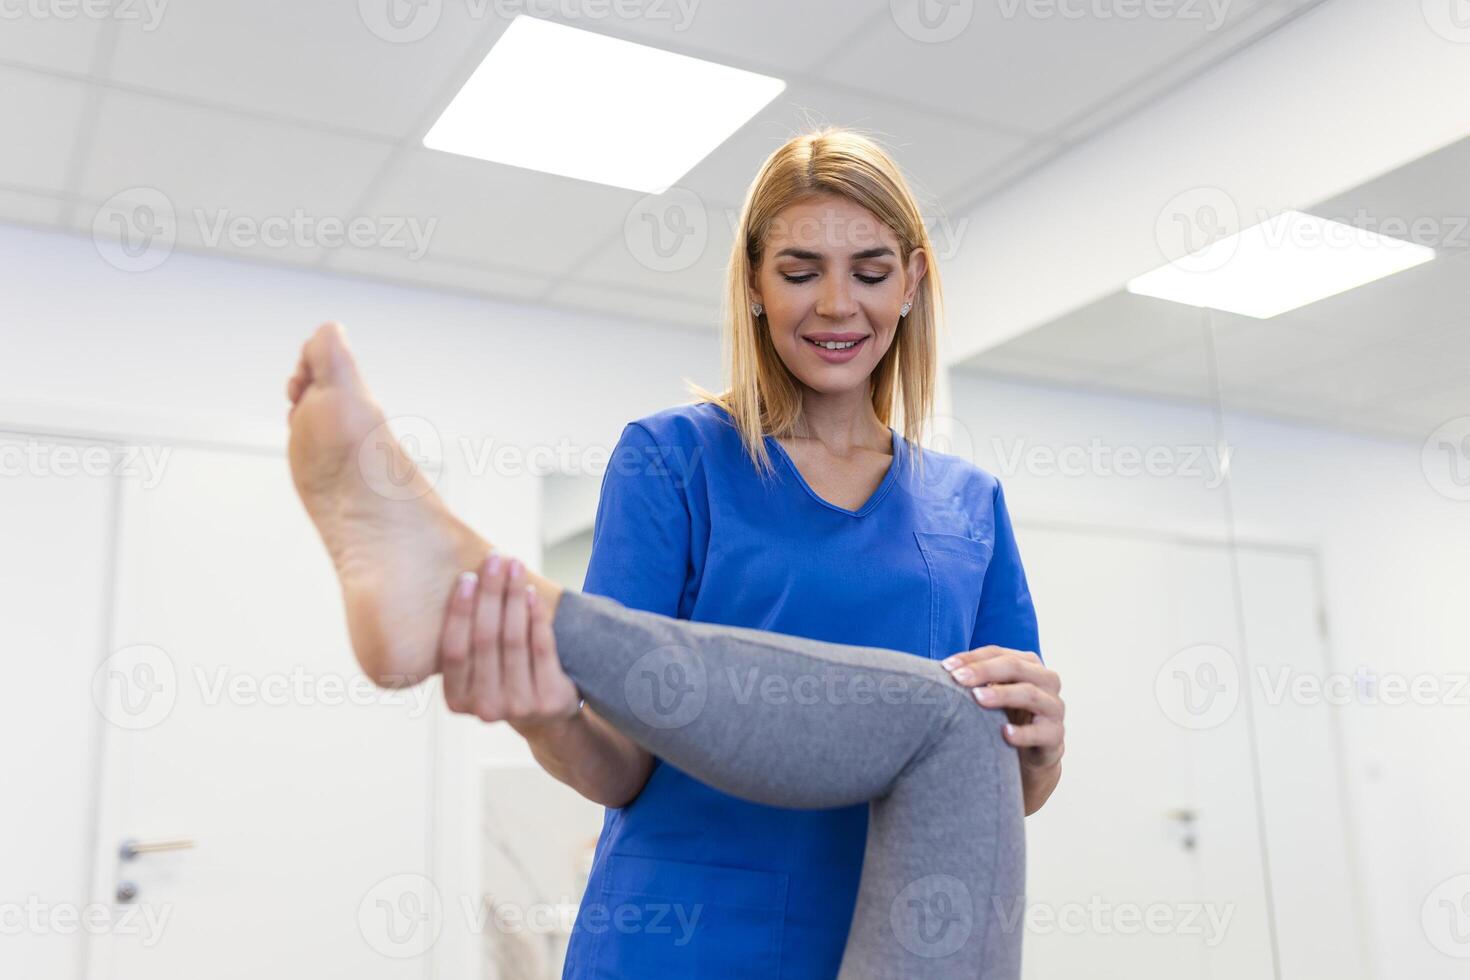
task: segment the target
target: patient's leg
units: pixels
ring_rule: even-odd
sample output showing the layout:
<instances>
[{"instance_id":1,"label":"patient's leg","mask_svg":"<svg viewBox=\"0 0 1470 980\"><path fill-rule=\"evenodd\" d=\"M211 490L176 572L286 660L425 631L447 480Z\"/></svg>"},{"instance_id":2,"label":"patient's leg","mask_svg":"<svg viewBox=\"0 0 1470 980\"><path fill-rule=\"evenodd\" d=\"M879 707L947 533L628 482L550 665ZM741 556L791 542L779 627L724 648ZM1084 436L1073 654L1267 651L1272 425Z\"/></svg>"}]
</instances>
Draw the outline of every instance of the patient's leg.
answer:
<instances>
[{"instance_id":1,"label":"patient's leg","mask_svg":"<svg viewBox=\"0 0 1470 980\"><path fill-rule=\"evenodd\" d=\"M857 904L840 976L844 978L1019 978L1021 939L1018 920L1024 891L1024 812L1016 750L1001 737L1004 711L979 708L938 663L894 651L826 643L756 630L692 622L631 610L605 598L568 591L561 598L552 623L559 656L566 672L598 714L654 754L720 790L770 806L825 808L871 801L869 832Z\"/></svg>"}]
</instances>

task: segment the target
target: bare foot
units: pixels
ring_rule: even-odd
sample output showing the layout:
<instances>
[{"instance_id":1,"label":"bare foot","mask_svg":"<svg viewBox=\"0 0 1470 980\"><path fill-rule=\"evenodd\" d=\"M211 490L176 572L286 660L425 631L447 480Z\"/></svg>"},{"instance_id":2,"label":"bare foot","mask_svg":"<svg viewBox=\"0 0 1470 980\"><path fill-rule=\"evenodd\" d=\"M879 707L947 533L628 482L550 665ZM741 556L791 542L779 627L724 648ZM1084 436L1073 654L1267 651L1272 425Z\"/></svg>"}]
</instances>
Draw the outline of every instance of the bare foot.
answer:
<instances>
[{"instance_id":1,"label":"bare foot","mask_svg":"<svg viewBox=\"0 0 1470 980\"><path fill-rule=\"evenodd\" d=\"M329 323L320 327L305 345L287 391L291 400L289 461L296 490L325 543L340 579L351 642L362 669L385 688L415 685L438 670L438 642L446 606L459 573L476 568L491 546L450 513L420 470L389 432L383 415L360 376L340 325Z\"/></svg>"}]
</instances>

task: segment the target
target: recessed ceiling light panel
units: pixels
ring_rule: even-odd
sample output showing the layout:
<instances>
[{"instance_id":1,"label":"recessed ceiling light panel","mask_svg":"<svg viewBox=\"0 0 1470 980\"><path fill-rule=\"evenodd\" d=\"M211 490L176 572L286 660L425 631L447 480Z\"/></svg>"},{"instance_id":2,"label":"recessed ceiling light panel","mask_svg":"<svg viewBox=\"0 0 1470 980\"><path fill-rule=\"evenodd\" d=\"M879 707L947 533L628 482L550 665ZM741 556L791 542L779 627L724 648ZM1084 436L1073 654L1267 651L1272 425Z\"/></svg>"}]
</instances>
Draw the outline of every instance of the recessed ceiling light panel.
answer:
<instances>
[{"instance_id":1,"label":"recessed ceiling light panel","mask_svg":"<svg viewBox=\"0 0 1470 980\"><path fill-rule=\"evenodd\" d=\"M1201 250L1128 282L1129 292L1261 319L1271 318L1435 259L1434 249L1297 211L1287 211L1265 222L1218 241Z\"/></svg>"},{"instance_id":2,"label":"recessed ceiling light panel","mask_svg":"<svg viewBox=\"0 0 1470 980\"><path fill-rule=\"evenodd\" d=\"M785 88L785 81L524 15L517 16L424 138L425 147L480 159L650 193L666 191Z\"/></svg>"}]
</instances>

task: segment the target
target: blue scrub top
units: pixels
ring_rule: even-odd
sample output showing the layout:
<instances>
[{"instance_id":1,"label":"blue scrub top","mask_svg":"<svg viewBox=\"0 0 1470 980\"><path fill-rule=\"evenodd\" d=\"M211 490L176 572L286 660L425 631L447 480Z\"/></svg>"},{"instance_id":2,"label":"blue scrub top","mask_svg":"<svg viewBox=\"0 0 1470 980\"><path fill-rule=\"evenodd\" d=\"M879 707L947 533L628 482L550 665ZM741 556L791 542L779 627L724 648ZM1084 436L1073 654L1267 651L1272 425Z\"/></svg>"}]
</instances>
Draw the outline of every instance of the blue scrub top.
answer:
<instances>
[{"instance_id":1,"label":"blue scrub top","mask_svg":"<svg viewBox=\"0 0 1470 980\"><path fill-rule=\"evenodd\" d=\"M1037 621L998 480L968 461L925 449L923 476L909 468L910 446L890 427L894 459L882 483L862 506L852 511L818 497L775 438L764 438L776 472L763 483L728 413L711 403L673 407L626 425L604 475L584 591L609 597L626 606L690 620L756 628L833 642L889 648L935 659L988 644L1039 652ZM836 975L853 911L865 845L868 805L814 811L767 807L722 793L658 759L649 781L629 806L607 809L587 888L572 933L563 980L653 980L706 977L728 980L827 980Z\"/></svg>"}]
</instances>

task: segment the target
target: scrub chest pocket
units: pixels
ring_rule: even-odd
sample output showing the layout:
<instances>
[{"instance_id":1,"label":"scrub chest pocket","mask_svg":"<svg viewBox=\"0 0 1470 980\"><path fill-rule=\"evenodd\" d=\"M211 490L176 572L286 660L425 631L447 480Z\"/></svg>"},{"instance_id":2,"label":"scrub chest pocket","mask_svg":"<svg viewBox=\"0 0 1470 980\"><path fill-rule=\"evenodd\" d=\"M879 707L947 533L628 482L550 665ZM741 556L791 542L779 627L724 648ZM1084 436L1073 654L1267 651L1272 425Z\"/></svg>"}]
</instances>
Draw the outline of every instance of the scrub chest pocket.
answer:
<instances>
[{"instance_id":1,"label":"scrub chest pocket","mask_svg":"<svg viewBox=\"0 0 1470 980\"><path fill-rule=\"evenodd\" d=\"M927 567L930 586L930 635L929 658L937 660L970 649L984 581L993 551L991 543L949 533L914 530L913 535Z\"/></svg>"}]
</instances>

